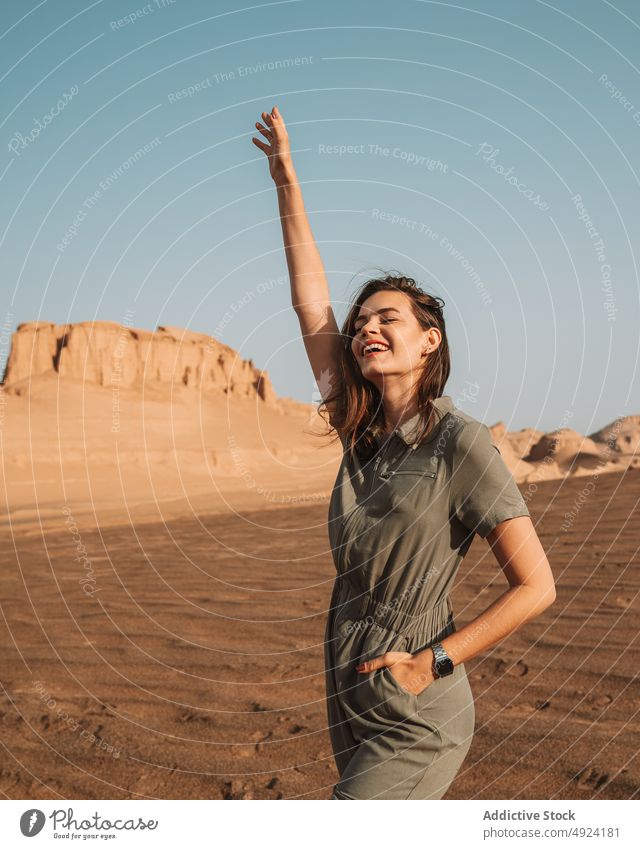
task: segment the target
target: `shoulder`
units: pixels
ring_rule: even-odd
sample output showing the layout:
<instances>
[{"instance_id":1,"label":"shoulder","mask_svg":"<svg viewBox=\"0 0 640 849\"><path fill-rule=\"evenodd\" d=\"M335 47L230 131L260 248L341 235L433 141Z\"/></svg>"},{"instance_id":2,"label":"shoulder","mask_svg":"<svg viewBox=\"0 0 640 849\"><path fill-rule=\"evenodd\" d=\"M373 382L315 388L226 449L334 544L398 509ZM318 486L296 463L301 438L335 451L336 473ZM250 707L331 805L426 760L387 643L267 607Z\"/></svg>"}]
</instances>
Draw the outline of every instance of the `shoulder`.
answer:
<instances>
[{"instance_id":1,"label":"shoulder","mask_svg":"<svg viewBox=\"0 0 640 849\"><path fill-rule=\"evenodd\" d=\"M457 444L463 445L475 439L479 439L486 440L487 436L491 440L491 432L488 426L481 421L467 413L456 410L456 421L457 425L454 433Z\"/></svg>"},{"instance_id":2,"label":"shoulder","mask_svg":"<svg viewBox=\"0 0 640 849\"><path fill-rule=\"evenodd\" d=\"M450 451L454 453L467 451L475 445L481 446L491 441L491 432L487 425L471 415L454 406L443 418L440 424L438 441L442 447L448 446Z\"/></svg>"},{"instance_id":3,"label":"shoulder","mask_svg":"<svg viewBox=\"0 0 640 849\"><path fill-rule=\"evenodd\" d=\"M447 458L447 464L453 472L463 469L472 476L489 467L493 467L501 458L500 451L493 441L491 431L487 425L471 415L455 408L448 416L439 439L440 452Z\"/></svg>"}]
</instances>

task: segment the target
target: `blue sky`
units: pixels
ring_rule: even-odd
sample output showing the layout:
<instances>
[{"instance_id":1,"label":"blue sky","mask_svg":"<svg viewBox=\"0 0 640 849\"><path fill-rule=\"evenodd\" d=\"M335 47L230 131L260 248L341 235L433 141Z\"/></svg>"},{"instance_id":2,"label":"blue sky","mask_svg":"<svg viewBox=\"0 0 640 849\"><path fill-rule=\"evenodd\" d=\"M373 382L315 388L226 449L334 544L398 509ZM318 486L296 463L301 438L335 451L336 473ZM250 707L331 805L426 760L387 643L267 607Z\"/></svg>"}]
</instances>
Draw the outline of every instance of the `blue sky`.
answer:
<instances>
[{"instance_id":1,"label":"blue sky","mask_svg":"<svg viewBox=\"0 0 640 849\"><path fill-rule=\"evenodd\" d=\"M444 301L454 369L446 390L464 410L490 424L502 418L510 429L532 426L548 430L568 424L589 433L621 415L640 413L638 266L640 151L639 10L634 2L416 2L312 2L306 0L248 5L186 1L48 2L4 4L1 56L3 104L1 157L2 361L7 357L6 333L22 321L124 321L136 327L181 326L212 334L269 372L277 393L310 403L318 398L290 298L275 192L263 156L250 142L260 112L277 104L287 122L305 202L326 268L339 324L358 285L379 268L402 270Z\"/></svg>"}]
</instances>

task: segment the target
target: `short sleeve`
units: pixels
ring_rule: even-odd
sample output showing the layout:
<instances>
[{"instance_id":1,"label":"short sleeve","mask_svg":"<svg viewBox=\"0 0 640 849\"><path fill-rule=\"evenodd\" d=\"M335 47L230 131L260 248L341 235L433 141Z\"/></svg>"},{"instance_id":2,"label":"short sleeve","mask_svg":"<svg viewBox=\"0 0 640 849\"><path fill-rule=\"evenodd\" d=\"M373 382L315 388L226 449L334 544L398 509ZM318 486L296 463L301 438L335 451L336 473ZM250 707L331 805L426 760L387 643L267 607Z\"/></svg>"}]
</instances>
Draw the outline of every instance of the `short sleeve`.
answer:
<instances>
[{"instance_id":1,"label":"short sleeve","mask_svg":"<svg viewBox=\"0 0 640 849\"><path fill-rule=\"evenodd\" d=\"M497 448L492 442L490 429L478 420L464 423L457 433L453 454L451 488L451 503L453 511L461 523L471 531L484 538L499 524L507 519L531 515L514 479Z\"/></svg>"}]
</instances>

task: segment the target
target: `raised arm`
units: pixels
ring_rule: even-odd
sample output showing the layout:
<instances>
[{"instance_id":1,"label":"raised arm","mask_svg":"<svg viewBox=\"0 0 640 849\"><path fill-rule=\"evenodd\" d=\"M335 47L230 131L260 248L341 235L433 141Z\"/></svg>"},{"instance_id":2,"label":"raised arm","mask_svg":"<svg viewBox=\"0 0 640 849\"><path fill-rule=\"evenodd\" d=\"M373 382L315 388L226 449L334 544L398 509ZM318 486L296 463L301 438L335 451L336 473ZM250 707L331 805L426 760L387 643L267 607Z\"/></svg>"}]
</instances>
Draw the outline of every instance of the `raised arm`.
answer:
<instances>
[{"instance_id":1,"label":"raised arm","mask_svg":"<svg viewBox=\"0 0 640 849\"><path fill-rule=\"evenodd\" d=\"M291 287L292 305L298 317L306 350L316 381L321 392L332 384L332 375L337 374L337 353L340 340L340 333L331 305L329 289L320 255L305 210L302 193L292 161L287 130L279 108L274 107L271 113L262 112L264 124L256 121L256 126L268 143L253 137L252 141L268 156L270 172L276 186L283 237Z\"/></svg>"}]
</instances>

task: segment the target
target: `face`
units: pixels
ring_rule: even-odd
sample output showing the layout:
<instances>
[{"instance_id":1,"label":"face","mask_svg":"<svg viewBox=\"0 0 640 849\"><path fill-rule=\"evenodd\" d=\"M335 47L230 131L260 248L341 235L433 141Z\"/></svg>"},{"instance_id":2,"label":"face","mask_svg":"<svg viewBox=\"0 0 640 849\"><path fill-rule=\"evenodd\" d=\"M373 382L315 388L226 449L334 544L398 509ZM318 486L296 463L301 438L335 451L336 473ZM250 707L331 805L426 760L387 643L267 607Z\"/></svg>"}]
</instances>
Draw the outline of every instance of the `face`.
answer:
<instances>
[{"instance_id":1,"label":"face","mask_svg":"<svg viewBox=\"0 0 640 849\"><path fill-rule=\"evenodd\" d=\"M351 345L352 351L364 377L379 385L385 378L410 374L424 365L426 357L422 354L426 350L434 350L441 342L441 333L436 327L423 330L412 311L410 299L404 293L395 291L379 291L370 296L361 306L354 323L354 334ZM374 341L382 344L384 350L367 351L365 345Z\"/></svg>"}]
</instances>

